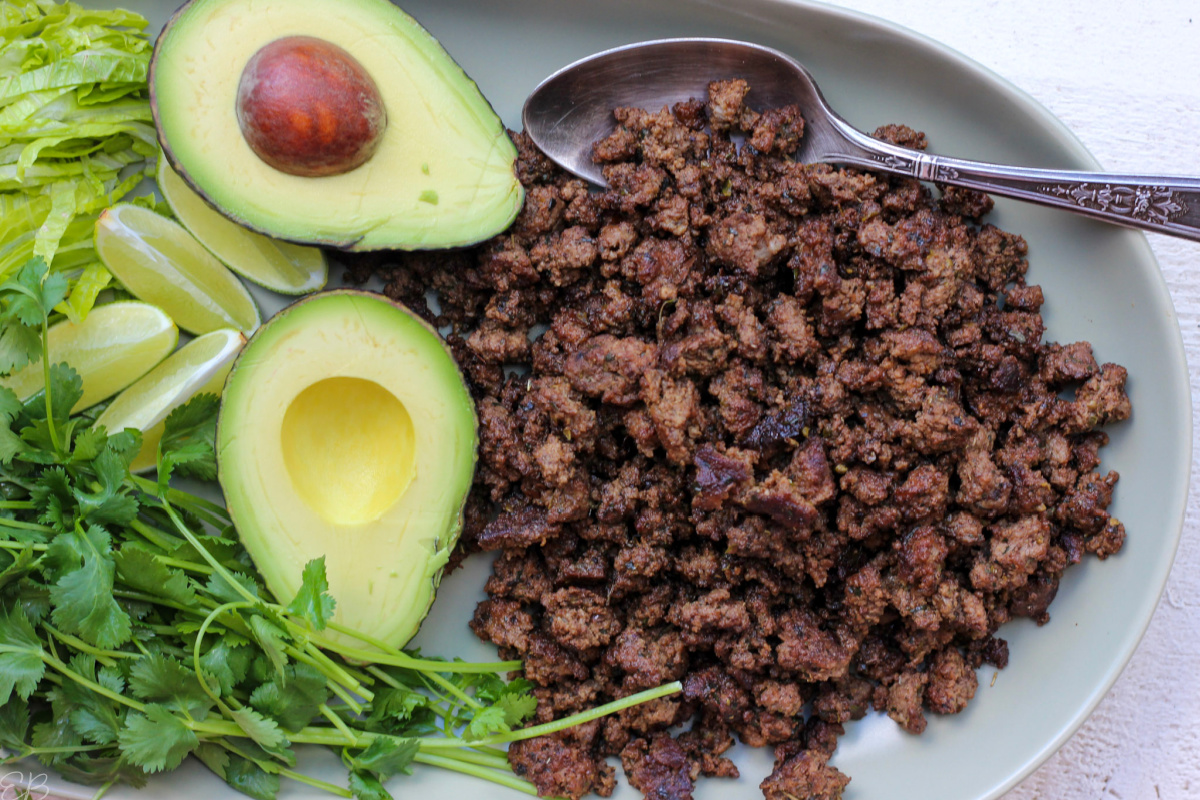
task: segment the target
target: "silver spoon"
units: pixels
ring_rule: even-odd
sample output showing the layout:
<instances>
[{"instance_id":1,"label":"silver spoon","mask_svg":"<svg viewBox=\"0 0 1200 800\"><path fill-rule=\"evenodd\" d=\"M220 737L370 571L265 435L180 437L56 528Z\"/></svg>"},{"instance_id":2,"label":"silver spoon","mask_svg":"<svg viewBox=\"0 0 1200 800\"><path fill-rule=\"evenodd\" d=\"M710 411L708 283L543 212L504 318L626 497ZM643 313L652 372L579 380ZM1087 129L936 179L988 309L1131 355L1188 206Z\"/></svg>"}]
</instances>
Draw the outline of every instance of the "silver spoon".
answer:
<instances>
[{"instance_id":1,"label":"silver spoon","mask_svg":"<svg viewBox=\"0 0 1200 800\"><path fill-rule=\"evenodd\" d=\"M1068 210L1105 221L1200 241L1200 178L1135 175L1024 168L932 155L880 141L854 128L828 106L812 77L800 63L780 51L749 43L723 39L687 38L650 41L611 49L574 62L543 81L526 100L523 113L524 129L546 155L569 172L603 187L601 167L592 162L592 144L614 130L613 107L634 106L656 111L666 104L695 97L705 98L709 81L739 77L750 82L751 97L760 108L798 104L807 126L797 159L804 162L838 163L983 191Z\"/></svg>"}]
</instances>

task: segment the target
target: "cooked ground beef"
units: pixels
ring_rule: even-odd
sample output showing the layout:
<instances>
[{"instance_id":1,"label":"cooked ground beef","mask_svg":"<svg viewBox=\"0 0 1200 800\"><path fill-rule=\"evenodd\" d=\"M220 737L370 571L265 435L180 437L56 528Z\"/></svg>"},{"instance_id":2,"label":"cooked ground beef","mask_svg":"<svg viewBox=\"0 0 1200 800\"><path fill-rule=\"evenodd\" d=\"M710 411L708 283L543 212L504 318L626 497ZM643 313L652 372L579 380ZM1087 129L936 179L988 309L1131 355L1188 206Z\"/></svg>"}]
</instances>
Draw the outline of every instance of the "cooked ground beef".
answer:
<instances>
[{"instance_id":1,"label":"cooked ground beef","mask_svg":"<svg viewBox=\"0 0 1200 800\"><path fill-rule=\"evenodd\" d=\"M467 252L411 254L385 273L389 293L445 327L480 407L480 461L460 551L502 550L471 629L526 664L542 721L669 681L682 680L685 691L563 735L513 745L510 762L545 795L609 794L615 784L605 758L619 755L631 783L652 798L690 798L697 776L737 776L723 754L734 740L778 747L775 771L761 784L765 798L839 798L849 779L827 763L843 725L875 707L915 734L925 729L925 713L959 713L975 693L978 666L1007 664L1007 645L994 633L1015 614L1045 623L1062 571L1089 551L1104 559L1121 548L1125 529L1107 513L1117 475L1099 472L1100 425L1130 416L1123 367L1097 363L1089 344L1043 344L1040 287L1025 285L1026 243L980 220L992 203L974 192L947 189L939 199L915 180L792 161L804 124L794 107L756 112L744 105L744 82L713 84L707 103L692 101L656 112L618 108L618 130L595 146L609 185L600 193L554 168L523 135L516 134L527 204L511 230ZM877 137L924 148L924 135L890 125ZM440 313L425 306L429 287L439 293Z\"/></svg>"}]
</instances>

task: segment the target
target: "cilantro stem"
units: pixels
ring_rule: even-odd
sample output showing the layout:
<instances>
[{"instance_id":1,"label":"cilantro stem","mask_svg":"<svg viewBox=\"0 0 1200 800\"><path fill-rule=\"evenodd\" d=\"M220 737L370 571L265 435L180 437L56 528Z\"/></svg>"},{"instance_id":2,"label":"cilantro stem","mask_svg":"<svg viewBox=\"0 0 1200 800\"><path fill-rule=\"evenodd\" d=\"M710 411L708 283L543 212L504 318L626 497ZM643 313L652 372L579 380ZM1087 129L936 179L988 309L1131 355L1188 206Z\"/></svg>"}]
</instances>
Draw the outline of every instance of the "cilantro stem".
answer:
<instances>
[{"instance_id":1,"label":"cilantro stem","mask_svg":"<svg viewBox=\"0 0 1200 800\"><path fill-rule=\"evenodd\" d=\"M33 531L43 533L53 533L56 531L51 527L34 523L25 522L9 519L0 518L0 527L4 527L17 530L22 530Z\"/></svg>"},{"instance_id":2,"label":"cilantro stem","mask_svg":"<svg viewBox=\"0 0 1200 800\"><path fill-rule=\"evenodd\" d=\"M37 506L33 501L0 501L0 509L19 510L36 510Z\"/></svg>"},{"instance_id":3,"label":"cilantro stem","mask_svg":"<svg viewBox=\"0 0 1200 800\"><path fill-rule=\"evenodd\" d=\"M22 551L27 549L39 552L44 552L48 549L48 545L39 543L27 543L12 541L0 541L0 549Z\"/></svg>"},{"instance_id":4,"label":"cilantro stem","mask_svg":"<svg viewBox=\"0 0 1200 800\"><path fill-rule=\"evenodd\" d=\"M193 647L193 668L199 683L203 691L220 706L224 705L219 695L212 690L202 669L200 652L203 640L209 626L223 613L239 607L249 607L254 604L243 602L230 602L217 607L210 612L199 627Z\"/></svg>"},{"instance_id":5,"label":"cilantro stem","mask_svg":"<svg viewBox=\"0 0 1200 800\"><path fill-rule=\"evenodd\" d=\"M48 654L43 651L40 655L41 659L55 670L97 693L112 700L144 713L146 709L145 705L112 690L75 672L57 658Z\"/></svg>"},{"instance_id":6,"label":"cilantro stem","mask_svg":"<svg viewBox=\"0 0 1200 800\"><path fill-rule=\"evenodd\" d=\"M50 377L50 372L48 334L48 310L43 307L43 313L42 334L41 338L44 388L44 394L47 428L53 449L61 456L63 452L54 421L53 416L52 387Z\"/></svg>"},{"instance_id":7,"label":"cilantro stem","mask_svg":"<svg viewBox=\"0 0 1200 800\"><path fill-rule=\"evenodd\" d=\"M230 752L255 764L268 773L273 773L314 787L341 797L352 797L352 793L342 787L303 774L289 769L280 765L274 761L265 762L255 758L240 750L223 738L215 740L217 744Z\"/></svg>"},{"instance_id":8,"label":"cilantro stem","mask_svg":"<svg viewBox=\"0 0 1200 800\"><path fill-rule=\"evenodd\" d=\"M682 684L677 681L616 700L558 720L502 734L495 734L473 742L467 742L463 739L447 737L443 739L435 738L421 740L422 747L431 749L452 748L510 743L552 733L597 719L637 705L682 691Z\"/></svg>"},{"instance_id":9,"label":"cilantro stem","mask_svg":"<svg viewBox=\"0 0 1200 800\"><path fill-rule=\"evenodd\" d=\"M326 625L330 630L348 635L376 648L379 652L337 644L314 634L309 638L324 649L333 651L352 659L408 668L416 671L448 673L458 674L493 673L519 670L522 666L522 661L482 662L451 662L417 659L390 645L366 634L331 621Z\"/></svg>"},{"instance_id":10,"label":"cilantro stem","mask_svg":"<svg viewBox=\"0 0 1200 800\"><path fill-rule=\"evenodd\" d=\"M171 488L160 494L159 484L136 475L130 475L131 479L138 488L165 503L172 503L203 517L207 514L214 519L207 520L216 527L222 527L221 521L227 524L230 520L228 511L225 507L179 489Z\"/></svg>"},{"instance_id":11,"label":"cilantro stem","mask_svg":"<svg viewBox=\"0 0 1200 800\"><path fill-rule=\"evenodd\" d=\"M353 798L353 793L347 789L303 774L287 768L279 767L278 774L282 776L308 785L322 790L333 795L348 798Z\"/></svg>"},{"instance_id":12,"label":"cilantro stem","mask_svg":"<svg viewBox=\"0 0 1200 800\"><path fill-rule=\"evenodd\" d=\"M341 684L363 697L368 702L373 702L374 694L313 644L309 643L305 647L305 651L320 664L325 666L325 671L331 671ZM294 625L291 621L284 617L285 622Z\"/></svg>"},{"instance_id":13,"label":"cilantro stem","mask_svg":"<svg viewBox=\"0 0 1200 800\"><path fill-rule=\"evenodd\" d=\"M213 569L209 566L183 560L176 559L163 555L156 555L155 558L166 566L175 567L181 569L206 575L212 575Z\"/></svg>"},{"instance_id":14,"label":"cilantro stem","mask_svg":"<svg viewBox=\"0 0 1200 800\"><path fill-rule=\"evenodd\" d=\"M169 502L163 500L162 507L176 528L183 536L201 555L212 567L216 573L226 580L230 586L252 604L257 604L262 601L253 594L234 578L200 542L196 536L178 516Z\"/></svg>"},{"instance_id":15,"label":"cilantro stem","mask_svg":"<svg viewBox=\"0 0 1200 800\"><path fill-rule=\"evenodd\" d=\"M43 621L42 627L53 636L63 643L94 656L98 661L106 666L116 666L115 658L140 658L139 654L99 649L92 646L74 636L61 632L48 623Z\"/></svg>"},{"instance_id":16,"label":"cilantro stem","mask_svg":"<svg viewBox=\"0 0 1200 800\"><path fill-rule=\"evenodd\" d=\"M443 755L440 757L451 758L460 761L503 770L512 770L507 758L504 754L499 756L471 749L460 749Z\"/></svg>"},{"instance_id":17,"label":"cilantro stem","mask_svg":"<svg viewBox=\"0 0 1200 800\"><path fill-rule=\"evenodd\" d=\"M430 754L419 751L412 759L416 762L466 774L517 790L536 797L537 793L533 785L510 772L504 772L472 764L465 763L459 760L443 756Z\"/></svg>"},{"instance_id":18,"label":"cilantro stem","mask_svg":"<svg viewBox=\"0 0 1200 800\"><path fill-rule=\"evenodd\" d=\"M449 681L440 675L431 672L426 674L427 678L440 686L453 696L457 697L464 703L477 710L482 709L483 705L454 685Z\"/></svg>"},{"instance_id":19,"label":"cilantro stem","mask_svg":"<svg viewBox=\"0 0 1200 800\"><path fill-rule=\"evenodd\" d=\"M336 682L331 681L326 684L333 694L334 694L353 711L357 714L361 714L364 710L362 705L348 692Z\"/></svg>"},{"instance_id":20,"label":"cilantro stem","mask_svg":"<svg viewBox=\"0 0 1200 800\"><path fill-rule=\"evenodd\" d=\"M319 709L321 714L337 729L348 739L352 746L358 747L358 738L333 711L329 708L327 704L322 703Z\"/></svg>"},{"instance_id":21,"label":"cilantro stem","mask_svg":"<svg viewBox=\"0 0 1200 800\"><path fill-rule=\"evenodd\" d=\"M173 550L177 543L177 538L163 531L148 525L140 519L135 519L130 523L130 527L160 549L167 551Z\"/></svg>"}]
</instances>

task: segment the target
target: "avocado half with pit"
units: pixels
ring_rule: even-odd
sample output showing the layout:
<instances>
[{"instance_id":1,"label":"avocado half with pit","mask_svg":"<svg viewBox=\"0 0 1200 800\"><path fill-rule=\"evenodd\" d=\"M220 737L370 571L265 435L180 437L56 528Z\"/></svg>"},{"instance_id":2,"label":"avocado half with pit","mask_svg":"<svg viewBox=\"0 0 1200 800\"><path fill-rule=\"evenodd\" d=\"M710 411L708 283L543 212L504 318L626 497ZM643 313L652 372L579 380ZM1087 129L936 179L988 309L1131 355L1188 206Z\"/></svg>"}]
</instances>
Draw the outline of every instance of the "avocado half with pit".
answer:
<instances>
[{"instance_id":1,"label":"avocado half with pit","mask_svg":"<svg viewBox=\"0 0 1200 800\"><path fill-rule=\"evenodd\" d=\"M513 171L517 152L503 125L477 87L430 34L387 0L192 0L178 10L157 39L150 70L151 107L162 147L171 165L207 202L236 222L275 238L352 250L445 248L475 243L506 229L523 205L523 190Z\"/></svg>"},{"instance_id":2,"label":"avocado half with pit","mask_svg":"<svg viewBox=\"0 0 1200 800\"><path fill-rule=\"evenodd\" d=\"M398 648L411 639L429 610L444 566L461 530L463 506L473 478L477 441L475 408L455 362L438 334L404 307L370 292L339 290L310 296L286 308L258 330L239 355L222 395L217 438L219 480L240 537L271 592L284 604L297 594L306 562L324 555L330 593L336 602L334 622ZM363 642L327 629L327 637L370 650Z\"/></svg>"}]
</instances>

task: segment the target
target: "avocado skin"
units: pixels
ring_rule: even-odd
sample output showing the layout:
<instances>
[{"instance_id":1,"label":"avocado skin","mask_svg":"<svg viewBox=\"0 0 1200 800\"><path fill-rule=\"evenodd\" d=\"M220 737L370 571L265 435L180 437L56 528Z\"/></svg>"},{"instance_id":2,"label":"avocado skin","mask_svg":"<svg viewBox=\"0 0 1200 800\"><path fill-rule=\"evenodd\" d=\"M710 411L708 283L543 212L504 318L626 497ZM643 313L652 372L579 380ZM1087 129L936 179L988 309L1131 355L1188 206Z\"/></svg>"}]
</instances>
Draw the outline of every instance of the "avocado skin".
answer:
<instances>
[{"instance_id":1,"label":"avocado skin","mask_svg":"<svg viewBox=\"0 0 1200 800\"><path fill-rule=\"evenodd\" d=\"M226 496L227 506L234 526L272 593L280 603L288 603L300 584L298 571L294 587L282 587L268 575L270 569L261 543L254 544L244 535L249 523L246 504L230 501L237 488L232 485L230 465L226 454L228 443L237 438L236 426L242 421L230 418L226 409L237 397L236 387L244 381L253 381L253 371L261 365L252 362L256 355L255 341L274 335L274 330L294 324L293 318L314 306L325 305L338 298L357 298L386 305L403 315L437 343L445 357L444 367L450 367L463 389L470 412L465 449L469 450L466 479L461 497L453 506L443 509L447 523L443 535L438 537L432 557L438 562L425 572L429 594L419 604L403 611L404 618L410 622L405 631L398 636L377 635L368 625L353 626L359 631L393 648L403 647L419 630L431 607L441 580L444 566L462 531L466 501L474 476L478 450L478 417L461 369L436 329L404 305L381 294L365 290L343 288L319 292L302 298L283 309L259 328L236 358L226 381L226 391L222 394L216 434L218 458L218 480ZM326 639L370 651L381 649L363 639L327 630L313 636L314 640ZM318 547L298 560L302 562L325 555L330 586L336 586L334 553L320 552ZM335 591L333 596L339 607L335 621L346 611ZM337 359L330 361L330 375L339 373Z\"/></svg>"},{"instance_id":2,"label":"avocado skin","mask_svg":"<svg viewBox=\"0 0 1200 800\"><path fill-rule=\"evenodd\" d=\"M457 85L453 94L470 97L480 117L486 117L496 126L496 137L489 150L488 158L497 152L507 168L503 196L492 190L494 211L488 221L462 225L450 215L443 214L434 225L423 221L424 231L391 233L377 221L369 225L352 225L335 231L319 224L330 204L340 203L343 195L324 186L317 185L304 212L288 215L298 218L294 224L280 226L279 221L241 206L239 202L218 196L209 180L202 177L206 165L200 160L182 157L165 128L163 106L167 95L159 81L164 51L178 25L201 7L249 0L188 0L174 12L157 36L149 67L149 93L151 110L162 152L173 169L208 205L232 221L255 232L284 241L352 252L387 250L434 250L466 247L485 240L509 228L524 205L524 189L516 174L517 150L495 110L476 84L420 22L386 0L320 0L328 14L351 14L356 5L387 5L396 16L414 29L412 39L436 53L436 59L443 60ZM396 203L393 219L428 211L428 205L454 208L444 187L430 185L411 192L412 202ZM243 155L232 149L218 152L219 169L231 169L227 162ZM232 76L231 103L235 103L241 67L237 65L238 74ZM448 159L462 161L465 154L448 150L441 154ZM478 206L478 193L460 206ZM304 218L311 216L314 228L303 228ZM384 130L382 139L386 142L397 133ZM437 197L443 202L430 204L424 198ZM266 35L261 42L264 46L276 37ZM373 76L385 86L388 76ZM354 52L352 42L343 48ZM438 131L428 134L436 140ZM291 200L285 196L282 206ZM306 178L318 182L323 178Z\"/></svg>"}]
</instances>

